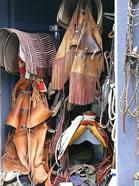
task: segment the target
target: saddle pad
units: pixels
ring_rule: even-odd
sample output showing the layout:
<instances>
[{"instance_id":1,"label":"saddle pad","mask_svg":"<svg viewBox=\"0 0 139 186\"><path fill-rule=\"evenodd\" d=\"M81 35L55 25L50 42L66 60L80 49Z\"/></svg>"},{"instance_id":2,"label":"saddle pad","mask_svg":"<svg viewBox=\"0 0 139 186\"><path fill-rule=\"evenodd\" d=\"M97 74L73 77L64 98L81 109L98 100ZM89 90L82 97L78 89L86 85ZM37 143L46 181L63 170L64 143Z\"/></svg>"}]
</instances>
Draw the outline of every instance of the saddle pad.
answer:
<instances>
[{"instance_id":1,"label":"saddle pad","mask_svg":"<svg viewBox=\"0 0 139 186\"><path fill-rule=\"evenodd\" d=\"M0 54L0 61L3 61L2 56L1 58L2 55L4 59L4 67L6 64L6 70L11 73L15 73L17 71L16 67L18 66L18 71L19 73L18 56L19 48L19 44L20 44L23 50L25 56L26 72L36 75L39 77L44 77L49 76L51 75L52 61L56 54L56 50L57 46L56 45L56 41L53 36L50 35L46 33L29 33L25 32L15 29L2 28L0 31L0 38L3 42L1 44L4 49L3 54ZM10 36L8 40L8 38L9 34ZM14 38L17 37L17 39Z\"/></svg>"}]
</instances>

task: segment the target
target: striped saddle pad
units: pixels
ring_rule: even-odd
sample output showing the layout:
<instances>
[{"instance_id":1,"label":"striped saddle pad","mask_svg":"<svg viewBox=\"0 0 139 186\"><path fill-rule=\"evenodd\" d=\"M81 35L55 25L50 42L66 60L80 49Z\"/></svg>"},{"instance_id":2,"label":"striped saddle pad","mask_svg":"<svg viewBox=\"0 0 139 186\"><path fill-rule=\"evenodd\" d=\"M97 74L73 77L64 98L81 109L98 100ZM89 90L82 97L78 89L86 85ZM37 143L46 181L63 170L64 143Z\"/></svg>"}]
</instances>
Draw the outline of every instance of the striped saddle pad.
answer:
<instances>
[{"instance_id":1,"label":"striped saddle pad","mask_svg":"<svg viewBox=\"0 0 139 186\"><path fill-rule=\"evenodd\" d=\"M51 75L52 63L54 58L56 54L57 44L55 39L52 35L45 33L29 33L25 32L15 29L2 28L0 31L0 49L1 47L0 54L0 65L4 67L7 72L12 73L19 73L19 69L18 56L20 56L19 49L21 47L24 54L24 60L26 71L27 72L31 74L37 75L39 77L46 77Z\"/></svg>"}]
</instances>

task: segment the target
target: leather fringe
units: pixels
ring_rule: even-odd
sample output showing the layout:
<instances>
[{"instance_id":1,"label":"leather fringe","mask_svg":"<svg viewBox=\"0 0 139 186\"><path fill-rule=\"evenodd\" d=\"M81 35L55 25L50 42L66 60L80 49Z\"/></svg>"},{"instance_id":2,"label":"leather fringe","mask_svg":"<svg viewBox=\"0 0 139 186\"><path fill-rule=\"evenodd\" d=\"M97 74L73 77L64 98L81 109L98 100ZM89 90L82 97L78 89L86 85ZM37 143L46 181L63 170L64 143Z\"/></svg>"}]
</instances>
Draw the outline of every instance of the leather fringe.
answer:
<instances>
[{"instance_id":1,"label":"leather fringe","mask_svg":"<svg viewBox=\"0 0 139 186\"><path fill-rule=\"evenodd\" d=\"M72 103L80 105L84 105L92 103L96 95L98 95L100 92L100 90L97 90L97 86L98 88L100 87L99 83L99 79L94 77L88 76L75 72L71 72L70 75L70 82L69 103Z\"/></svg>"},{"instance_id":2,"label":"leather fringe","mask_svg":"<svg viewBox=\"0 0 139 186\"><path fill-rule=\"evenodd\" d=\"M75 54L75 49L76 48L72 47L69 52L67 52L65 56L59 59L55 59L53 63L52 72L52 90L60 90L64 88L64 85L69 78L70 74L73 61Z\"/></svg>"}]
</instances>

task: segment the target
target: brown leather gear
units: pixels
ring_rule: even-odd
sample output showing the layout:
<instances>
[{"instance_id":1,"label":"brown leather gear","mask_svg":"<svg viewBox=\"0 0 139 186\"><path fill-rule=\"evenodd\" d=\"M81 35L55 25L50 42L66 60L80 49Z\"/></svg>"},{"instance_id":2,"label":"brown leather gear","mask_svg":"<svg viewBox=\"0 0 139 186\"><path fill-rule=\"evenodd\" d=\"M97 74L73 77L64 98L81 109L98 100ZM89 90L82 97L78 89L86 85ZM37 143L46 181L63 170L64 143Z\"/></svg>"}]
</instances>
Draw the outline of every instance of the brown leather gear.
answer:
<instances>
[{"instance_id":1,"label":"brown leather gear","mask_svg":"<svg viewBox=\"0 0 139 186\"><path fill-rule=\"evenodd\" d=\"M47 174L44 167L43 163L43 159L44 147L46 136L47 130L47 126L46 122L44 122L39 125L38 126L31 129L28 130L30 130L29 137L29 155L31 175L32 182L35 184L42 183L47 179Z\"/></svg>"},{"instance_id":2,"label":"brown leather gear","mask_svg":"<svg viewBox=\"0 0 139 186\"><path fill-rule=\"evenodd\" d=\"M6 123L7 124L15 128L16 128L15 133L13 136L13 141L15 145L17 153L22 164L23 165L29 170L29 167L27 157L27 142L27 123L29 107L29 102L30 92L29 90L30 82L29 80L22 77L18 82L15 87L12 93L12 99L16 102L13 106L12 110L8 116Z\"/></svg>"},{"instance_id":3,"label":"brown leather gear","mask_svg":"<svg viewBox=\"0 0 139 186\"><path fill-rule=\"evenodd\" d=\"M42 98L40 93L35 84L35 83L34 81L33 88L33 92L31 100L31 105L29 117L28 116L27 128L32 128L38 125L46 120L51 116L52 116L53 112L49 110L48 105L46 102L46 98L44 94L44 101Z\"/></svg>"},{"instance_id":4,"label":"brown leather gear","mask_svg":"<svg viewBox=\"0 0 139 186\"><path fill-rule=\"evenodd\" d=\"M20 173L24 175L25 175L29 174L29 170L22 164L18 156L15 145L13 142L11 134L10 136L9 134L3 151L2 158L2 171L7 172L11 171L15 171Z\"/></svg>"},{"instance_id":5,"label":"brown leather gear","mask_svg":"<svg viewBox=\"0 0 139 186\"><path fill-rule=\"evenodd\" d=\"M6 122L6 124L11 126L15 128L18 128L20 124L20 115L22 111L22 109L21 108L24 101L24 97L27 96L24 94L29 94L30 92L29 90L30 82L29 80L23 77L21 77L19 81L17 83L14 89L13 90L12 95L12 99L13 105L11 106L13 106L11 111L8 116Z\"/></svg>"},{"instance_id":6,"label":"brown leather gear","mask_svg":"<svg viewBox=\"0 0 139 186\"><path fill-rule=\"evenodd\" d=\"M69 103L81 105L84 105L92 103L95 96L98 96L100 93L100 87L99 80L102 70L103 72L104 66L103 51L102 44L102 40L100 31L94 19L91 14L89 7L89 2L84 0L80 0L72 18L63 39L54 60L52 72L52 89L57 89L59 90L64 88L64 84L69 80Z\"/></svg>"}]
</instances>

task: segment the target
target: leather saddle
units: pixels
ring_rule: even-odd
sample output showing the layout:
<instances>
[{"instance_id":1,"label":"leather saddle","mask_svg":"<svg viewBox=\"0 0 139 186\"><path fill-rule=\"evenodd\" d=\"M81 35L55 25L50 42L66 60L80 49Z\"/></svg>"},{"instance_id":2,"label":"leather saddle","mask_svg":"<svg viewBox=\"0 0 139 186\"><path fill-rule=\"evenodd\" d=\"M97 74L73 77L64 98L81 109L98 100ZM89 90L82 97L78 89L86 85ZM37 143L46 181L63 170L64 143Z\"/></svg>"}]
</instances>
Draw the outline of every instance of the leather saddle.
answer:
<instances>
[{"instance_id":1,"label":"leather saddle","mask_svg":"<svg viewBox=\"0 0 139 186\"><path fill-rule=\"evenodd\" d=\"M0 31L0 66L4 67L7 72L10 73L15 74L19 74L19 72L23 66L24 63L25 67L25 72L35 75L42 78L43 77L51 76L52 65L53 59L54 58L56 53L57 43L55 39L52 35L45 33L31 33L25 32L12 28L2 28ZM22 60L22 64L18 63L21 62Z\"/></svg>"},{"instance_id":2,"label":"leather saddle","mask_svg":"<svg viewBox=\"0 0 139 186\"><path fill-rule=\"evenodd\" d=\"M59 9L57 16L57 21L59 25L66 29L67 29L69 23L76 8L79 0L62 0L62 2ZM100 29L102 26L103 12L103 8L101 0L93 0L93 3L95 3L97 10L97 24L99 27Z\"/></svg>"},{"instance_id":3,"label":"leather saddle","mask_svg":"<svg viewBox=\"0 0 139 186\"><path fill-rule=\"evenodd\" d=\"M18 57L19 41L17 35L13 33L8 30L3 28L3 29L0 30L0 49L1 47L0 54L0 66L5 68L6 71L13 74L18 74L19 72Z\"/></svg>"}]
</instances>

